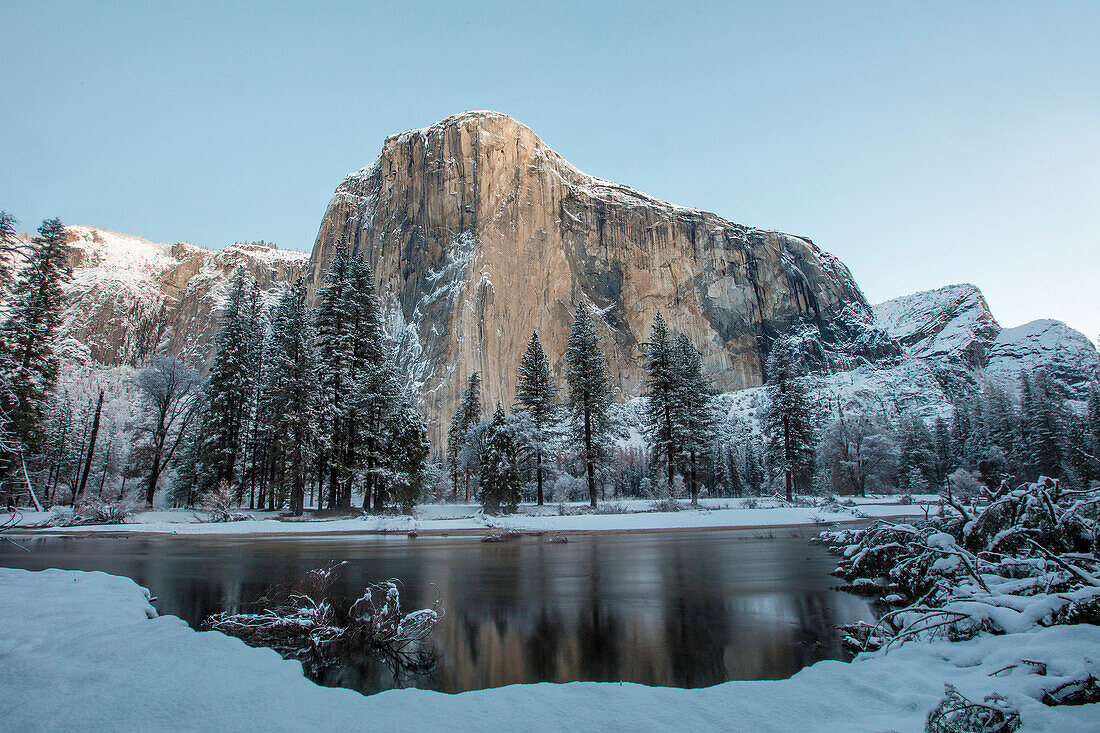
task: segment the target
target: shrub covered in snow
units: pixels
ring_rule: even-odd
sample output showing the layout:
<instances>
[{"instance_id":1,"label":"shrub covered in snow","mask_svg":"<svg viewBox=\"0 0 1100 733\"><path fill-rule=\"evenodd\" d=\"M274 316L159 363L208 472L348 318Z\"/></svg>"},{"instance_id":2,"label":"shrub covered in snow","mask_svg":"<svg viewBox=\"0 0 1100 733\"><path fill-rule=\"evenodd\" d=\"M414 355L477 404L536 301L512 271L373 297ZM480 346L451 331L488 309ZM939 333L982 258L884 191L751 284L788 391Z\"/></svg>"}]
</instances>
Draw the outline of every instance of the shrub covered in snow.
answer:
<instances>
[{"instance_id":1,"label":"shrub covered in snow","mask_svg":"<svg viewBox=\"0 0 1100 733\"><path fill-rule=\"evenodd\" d=\"M232 505L232 496L227 482L221 481L216 488L204 495L203 508L207 513L206 521L213 522L228 522L255 519L252 515L235 511Z\"/></svg>"},{"instance_id":2,"label":"shrub covered in snow","mask_svg":"<svg viewBox=\"0 0 1100 733\"><path fill-rule=\"evenodd\" d=\"M349 654L364 653L388 664L395 676L429 670L435 657L427 643L444 610L438 600L429 608L405 613L401 607L399 581L392 579L368 585L360 598L342 614L328 597L328 592L346 562L340 562L310 571L293 587L275 589L251 612L221 612L207 618L206 627L241 639L251 646L265 646L276 650L285 657L299 659L309 672L315 673L338 662Z\"/></svg>"},{"instance_id":3,"label":"shrub covered in snow","mask_svg":"<svg viewBox=\"0 0 1100 733\"><path fill-rule=\"evenodd\" d=\"M136 512L136 505L132 502L125 500L104 500L100 498L94 498L79 504L75 508L64 506L56 506L51 509L50 515L45 522L44 526L66 527L70 526L89 525L122 524Z\"/></svg>"},{"instance_id":4,"label":"shrub covered in snow","mask_svg":"<svg viewBox=\"0 0 1100 733\"><path fill-rule=\"evenodd\" d=\"M914 524L877 523L865 529L823 532L819 538L842 558L835 573L861 592L872 592L893 608L874 625L860 624L849 626L845 644L858 651L888 647L916 639L968 639L984 632L1001 634L1023 632L1037 625L1100 622L1100 581L1094 576L1100 566L1097 555L1098 506L1100 491L1064 491L1056 481L1045 478L1014 488L1006 484L988 496L991 503L975 515L946 497L944 515Z\"/></svg>"}]
</instances>

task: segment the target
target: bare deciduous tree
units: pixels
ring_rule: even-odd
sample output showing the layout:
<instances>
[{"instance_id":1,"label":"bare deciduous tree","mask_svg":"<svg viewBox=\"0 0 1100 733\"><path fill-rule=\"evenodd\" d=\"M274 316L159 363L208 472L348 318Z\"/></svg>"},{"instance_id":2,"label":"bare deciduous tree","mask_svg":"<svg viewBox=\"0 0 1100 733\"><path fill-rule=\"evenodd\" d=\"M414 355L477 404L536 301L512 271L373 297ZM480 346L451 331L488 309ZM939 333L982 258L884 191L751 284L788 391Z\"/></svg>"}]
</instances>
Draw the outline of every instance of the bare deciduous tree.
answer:
<instances>
[{"instance_id":1,"label":"bare deciduous tree","mask_svg":"<svg viewBox=\"0 0 1100 733\"><path fill-rule=\"evenodd\" d=\"M198 374L175 357L157 356L151 360L151 364L137 375L136 382L141 391L146 411L146 419L139 430L147 435L150 447L148 471L145 492L146 505L151 507L160 477L165 467L171 460L182 442L188 426L196 413L201 382Z\"/></svg>"}]
</instances>

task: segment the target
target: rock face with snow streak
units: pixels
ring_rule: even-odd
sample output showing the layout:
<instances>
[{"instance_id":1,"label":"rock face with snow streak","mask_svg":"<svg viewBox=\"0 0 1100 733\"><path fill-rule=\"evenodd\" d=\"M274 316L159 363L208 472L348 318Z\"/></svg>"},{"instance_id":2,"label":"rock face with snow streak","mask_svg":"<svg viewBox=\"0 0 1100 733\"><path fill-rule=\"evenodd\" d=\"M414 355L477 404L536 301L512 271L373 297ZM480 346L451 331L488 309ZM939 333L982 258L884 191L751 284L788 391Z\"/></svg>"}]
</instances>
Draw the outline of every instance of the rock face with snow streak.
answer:
<instances>
[{"instance_id":1,"label":"rock face with snow streak","mask_svg":"<svg viewBox=\"0 0 1100 733\"><path fill-rule=\"evenodd\" d=\"M235 273L241 268L257 280L264 291L275 284L293 281L305 271L308 258L305 253L281 250L265 244L237 244L213 251L187 243L163 244L94 227L66 226L71 251L72 280L65 287L65 307L61 331L64 354L77 360L109 366L138 363L156 351L178 355L197 366L204 366L212 355L211 343L217 329L216 310Z\"/></svg>"},{"instance_id":2,"label":"rock face with snow streak","mask_svg":"<svg viewBox=\"0 0 1100 733\"><path fill-rule=\"evenodd\" d=\"M499 113L473 112L450 117L430 127L388 137L376 163L348 176L338 187L323 218L312 255L312 284L316 288L335 247L343 245L368 257L389 307L390 330L400 336L405 357L418 359L429 421L436 437L471 372L481 371L488 404L511 404L517 364L533 329L538 331L560 383L563 378L563 356L575 308L582 301L599 309L605 350L623 399L638 394L642 381L641 356L653 316L659 308L673 329L686 333L701 351L717 387L727 390L762 384L765 353L775 336L798 324L818 341L822 352L842 355L849 364L896 352L896 345L872 326L872 312L846 266L805 239L736 225L713 214L668 204L624 186L583 174L550 149L529 128Z\"/></svg>"}]
</instances>

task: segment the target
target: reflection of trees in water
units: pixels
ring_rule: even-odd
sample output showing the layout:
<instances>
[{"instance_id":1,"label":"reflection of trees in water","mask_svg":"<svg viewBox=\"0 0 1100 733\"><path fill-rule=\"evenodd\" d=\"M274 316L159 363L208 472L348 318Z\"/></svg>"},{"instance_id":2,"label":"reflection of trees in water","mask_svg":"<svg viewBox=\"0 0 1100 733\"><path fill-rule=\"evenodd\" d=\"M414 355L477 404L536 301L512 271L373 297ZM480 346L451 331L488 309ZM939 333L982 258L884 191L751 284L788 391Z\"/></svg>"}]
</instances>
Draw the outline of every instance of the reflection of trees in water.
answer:
<instances>
[{"instance_id":1,"label":"reflection of trees in water","mask_svg":"<svg viewBox=\"0 0 1100 733\"><path fill-rule=\"evenodd\" d=\"M159 611L180 615L195 626L211 613L254 600L270 585L284 582L332 558L351 560L337 591L353 601L365 584L389 577L402 578L410 607L430 606L438 590L447 612L432 638L441 657L433 675L403 682L449 692L515 683L578 680L627 680L650 684L701 686L728 680L784 677L821 658L844 658L833 623L865 613L865 602L829 591L832 560L808 545L805 539L782 537L766 541L731 532L582 536L565 545L551 545L539 539L487 546L472 540L362 542L338 540L256 541L133 538L36 541L34 558L45 566L107 571L132 576L159 596ZM396 685L388 669L364 656L319 674L320 683L373 692Z\"/></svg>"}]
</instances>

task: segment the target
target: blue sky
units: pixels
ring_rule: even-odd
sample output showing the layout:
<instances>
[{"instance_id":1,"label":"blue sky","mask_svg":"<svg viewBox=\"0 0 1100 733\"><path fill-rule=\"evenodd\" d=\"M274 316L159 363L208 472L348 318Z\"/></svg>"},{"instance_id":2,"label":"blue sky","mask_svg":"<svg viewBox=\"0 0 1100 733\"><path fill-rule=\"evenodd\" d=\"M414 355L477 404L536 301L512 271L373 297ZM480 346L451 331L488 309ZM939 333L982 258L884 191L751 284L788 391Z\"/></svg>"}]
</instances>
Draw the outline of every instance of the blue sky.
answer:
<instances>
[{"instance_id":1,"label":"blue sky","mask_svg":"<svg viewBox=\"0 0 1100 733\"><path fill-rule=\"evenodd\" d=\"M711 210L736 222L807 236L848 263L871 302L965 280L981 286L1001 322L1010 327L1041 316L1059 318L1097 339L1100 319L1100 3L931 2L911 3L299 3L0 2L0 95L0 204L30 228L47 215L164 241L186 240L214 247L238 240L267 239L288 248L310 249L328 197L345 174L374 160L386 135L469 109L494 109L515 116L581 169L680 204Z\"/></svg>"}]
</instances>

